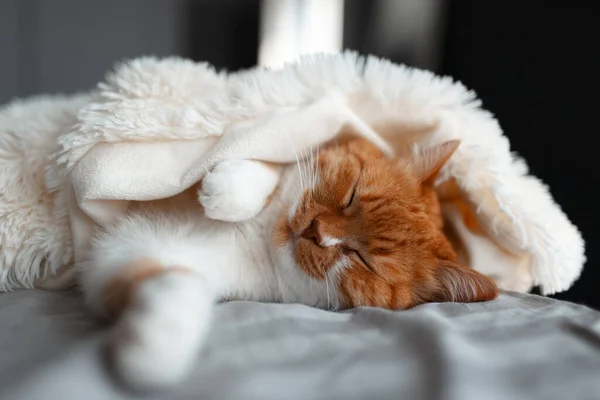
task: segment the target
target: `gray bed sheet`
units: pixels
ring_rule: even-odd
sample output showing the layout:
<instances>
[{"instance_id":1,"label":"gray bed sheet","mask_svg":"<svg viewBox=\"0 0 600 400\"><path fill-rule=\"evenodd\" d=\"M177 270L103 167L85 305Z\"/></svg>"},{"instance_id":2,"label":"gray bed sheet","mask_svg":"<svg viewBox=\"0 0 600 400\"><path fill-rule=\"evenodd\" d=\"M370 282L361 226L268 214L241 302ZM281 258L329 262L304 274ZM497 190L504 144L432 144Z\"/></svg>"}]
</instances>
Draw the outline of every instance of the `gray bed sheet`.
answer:
<instances>
[{"instance_id":1,"label":"gray bed sheet","mask_svg":"<svg viewBox=\"0 0 600 400\"><path fill-rule=\"evenodd\" d=\"M127 391L116 383L106 366L104 344L109 327L99 325L85 313L77 294L37 291L0 294L0 399L88 400L133 398L246 400L289 399L441 399L445 400L530 399L600 399L600 313L585 307L531 295L504 293L497 301L474 304L430 304L399 312L370 308L362 308L336 313L295 305L232 302L219 305L213 330L190 378L171 391L142 396Z\"/></svg>"}]
</instances>

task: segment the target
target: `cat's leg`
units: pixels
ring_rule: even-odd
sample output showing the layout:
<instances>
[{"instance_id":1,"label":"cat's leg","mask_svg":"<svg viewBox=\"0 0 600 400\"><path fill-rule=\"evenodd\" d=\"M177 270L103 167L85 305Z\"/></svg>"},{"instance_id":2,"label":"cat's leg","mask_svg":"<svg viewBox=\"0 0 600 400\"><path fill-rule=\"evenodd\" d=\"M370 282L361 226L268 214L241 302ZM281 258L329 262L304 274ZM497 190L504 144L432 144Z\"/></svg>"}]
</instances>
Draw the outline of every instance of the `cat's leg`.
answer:
<instances>
[{"instance_id":1,"label":"cat's leg","mask_svg":"<svg viewBox=\"0 0 600 400\"><path fill-rule=\"evenodd\" d=\"M137 264L131 268L141 268L140 273L144 274L148 271L151 277L144 278L138 283L135 278L128 284L121 283L107 289L128 292L130 297L128 304L120 316L113 332L112 359L119 376L131 385L140 388L162 387L174 384L184 378L193 366L210 325L210 318L213 306L213 299L204 278L182 267L165 268L161 266L156 270L152 264L142 265ZM123 286L134 286L127 289Z\"/></svg>"},{"instance_id":2,"label":"cat's leg","mask_svg":"<svg viewBox=\"0 0 600 400\"><path fill-rule=\"evenodd\" d=\"M158 388L172 385L185 377L195 361L211 324L211 317L216 291L210 280L216 276L205 275L197 263L202 259L202 251L194 239L195 229L193 222L174 223L167 218L158 218L154 221L146 217L124 219L93 243L88 260L80 265L82 286L88 304L101 315L110 317L115 323L110 339L111 360L119 377L131 386L141 389Z\"/></svg>"},{"instance_id":3,"label":"cat's leg","mask_svg":"<svg viewBox=\"0 0 600 400\"><path fill-rule=\"evenodd\" d=\"M214 169L205 176L202 182L202 188L199 194L199 199L205 210L206 216L212 219L230 222L239 222L253 218L261 211L268 202L270 196L277 186L279 179L279 172L277 167L263 162L248 160L229 160L217 164Z\"/></svg>"}]
</instances>

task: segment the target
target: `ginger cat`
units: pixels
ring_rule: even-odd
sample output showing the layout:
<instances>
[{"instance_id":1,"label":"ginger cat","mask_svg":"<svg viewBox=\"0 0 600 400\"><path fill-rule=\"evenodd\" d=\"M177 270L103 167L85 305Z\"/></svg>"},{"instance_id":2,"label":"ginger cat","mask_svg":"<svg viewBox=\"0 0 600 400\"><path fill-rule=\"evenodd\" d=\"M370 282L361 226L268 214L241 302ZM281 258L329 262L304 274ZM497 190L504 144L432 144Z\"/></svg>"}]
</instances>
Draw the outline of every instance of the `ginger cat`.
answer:
<instances>
[{"instance_id":1,"label":"ginger cat","mask_svg":"<svg viewBox=\"0 0 600 400\"><path fill-rule=\"evenodd\" d=\"M497 288L491 279L457 262L455 252L443 233L443 219L433 185L436 175L458 146L458 142L452 141L393 159L389 158L365 139L345 139L328 145L305 161L285 166L274 166L250 160L230 160L221 163L205 176L199 194L199 203L172 199L161 205L140 205L131 209L126 217L96 237L85 262L79 265L86 302L98 313L116 320L111 346L114 364L121 377L132 386L139 388L163 387L180 381L192 367L210 325L215 302L234 299L273 302L296 302L332 310L361 306L404 309L428 302L469 302L489 300L497 296ZM188 192L180 195L182 200L195 194Z\"/></svg>"}]
</instances>

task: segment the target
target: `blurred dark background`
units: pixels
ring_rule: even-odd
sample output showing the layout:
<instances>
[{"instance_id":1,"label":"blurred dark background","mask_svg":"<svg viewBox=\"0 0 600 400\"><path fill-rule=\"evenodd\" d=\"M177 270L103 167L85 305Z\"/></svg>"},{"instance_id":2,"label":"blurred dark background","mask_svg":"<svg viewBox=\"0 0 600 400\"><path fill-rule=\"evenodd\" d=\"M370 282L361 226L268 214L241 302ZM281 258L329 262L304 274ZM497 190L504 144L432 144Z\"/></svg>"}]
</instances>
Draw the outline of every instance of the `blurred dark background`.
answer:
<instances>
[{"instance_id":1,"label":"blurred dark background","mask_svg":"<svg viewBox=\"0 0 600 400\"><path fill-rule=\"evenodd\" d=\"M600 282L599 217L597 187L599 182L597 162L598 149L595 145L598 78L600 59L597 53L600 43L599 27L600 7L592 1L410 0L346 0L344 7L344 47L452 76L477 92L485 107L496 115L512 143L513 149L526 158L532 172L548 184L557 201L582 232L587 242L587 264L581 277L572 289L556 296L600 309L600 293L596 288ZM46 92L71 92L90 89L116 61L141 55L178 55L211 62L218 67L235 70L256 65L260 22L260 0L0 0L0 104L19 97Z\"/></svg>"}]
</instances>

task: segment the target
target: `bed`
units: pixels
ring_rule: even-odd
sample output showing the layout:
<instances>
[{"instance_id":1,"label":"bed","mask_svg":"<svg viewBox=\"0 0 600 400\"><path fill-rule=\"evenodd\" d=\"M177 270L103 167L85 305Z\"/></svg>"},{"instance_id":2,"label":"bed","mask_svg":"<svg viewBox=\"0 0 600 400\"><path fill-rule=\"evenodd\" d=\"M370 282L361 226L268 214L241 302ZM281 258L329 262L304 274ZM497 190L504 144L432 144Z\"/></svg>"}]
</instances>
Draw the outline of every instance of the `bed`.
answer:
<instances>
[{"instance_id":1,"label":"bed","mask_svg":"<svg viewBox=\"0 0 600 400\"><path fill-rule=\"evenodd\" d=\"M532 295L503 293L497 300L485 303L463 304L451 303L422 305L411 310L396 312L372 308L361 308L335 313L293 304L268 304L249 302L232 302L219 305L213 330L192 374L187 381L171 391L142 396L146 398L175 399L345 399L442 399L446 400L529 399L600 399L600 313L586 307ZM104 343L109 327L101 325L85 313L79 296L73 292L18 291L0 294L0 400L40 399L133 399L141 395L125 390L110 374Z\"/></svg>"}]
</instances>

